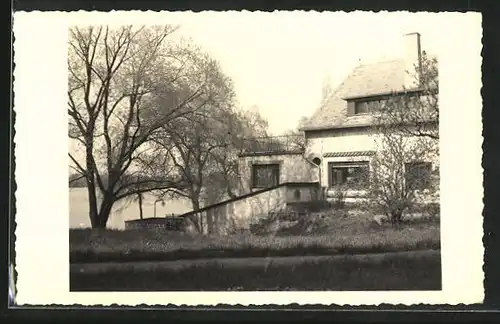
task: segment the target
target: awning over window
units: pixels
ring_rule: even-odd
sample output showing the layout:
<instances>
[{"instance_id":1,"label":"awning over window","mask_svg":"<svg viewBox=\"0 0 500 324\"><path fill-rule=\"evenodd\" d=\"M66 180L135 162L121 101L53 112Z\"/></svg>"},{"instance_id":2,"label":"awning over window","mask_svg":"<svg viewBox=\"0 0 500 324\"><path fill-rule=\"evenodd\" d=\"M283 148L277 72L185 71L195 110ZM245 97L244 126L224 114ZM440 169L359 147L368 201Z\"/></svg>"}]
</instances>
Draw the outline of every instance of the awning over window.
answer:
<instances>
[{"instance_id":1,"label":"awning over window","mask_svg":"<svg viewBox=\"0 0 500 324\"><path fill-rule=\"evenodd\" d=\"M351 152L328 152L323 154L323 157L331 158L334 157L354 157L369 156L374 154L376 152L372 151L353 151Z\"/></svg>"}]
</instances>

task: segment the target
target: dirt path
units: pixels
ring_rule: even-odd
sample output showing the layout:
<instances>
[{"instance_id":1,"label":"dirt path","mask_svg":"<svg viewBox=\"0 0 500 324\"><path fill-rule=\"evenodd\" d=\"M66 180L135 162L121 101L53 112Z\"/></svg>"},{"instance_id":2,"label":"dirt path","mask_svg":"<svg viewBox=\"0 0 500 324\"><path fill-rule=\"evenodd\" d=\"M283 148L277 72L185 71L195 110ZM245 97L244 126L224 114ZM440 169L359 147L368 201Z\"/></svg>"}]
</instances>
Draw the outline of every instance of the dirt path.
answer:
<instances>
[{"instance_id":1,"label":"dirt path","mask_svg":"<svg viewBox=\"0 0 500 324\"><path fill-rule=\"evenodd\" d=\"M440 250L425 250L421 251L414 251L350 255L320 256L302 256L280 257L263 257L241 258L224 258L202 259L187 260L167 261L145 262L122 262L76 263L70 264L70 272L97 273L106 272L111 270L132 271L136 271L140 272L145 270L160 269L164 269L179 270L183 268L195 266L201 266L215 262L224 267L232 267L236 268L243 267L266 267L271 264L292 266L299 263L308 262L315 262L327 260L351 260L359 262L380 262L388 258L407 257L405 258L426 257L432 257L440 254Z\"/></svg>"}]
</instances>

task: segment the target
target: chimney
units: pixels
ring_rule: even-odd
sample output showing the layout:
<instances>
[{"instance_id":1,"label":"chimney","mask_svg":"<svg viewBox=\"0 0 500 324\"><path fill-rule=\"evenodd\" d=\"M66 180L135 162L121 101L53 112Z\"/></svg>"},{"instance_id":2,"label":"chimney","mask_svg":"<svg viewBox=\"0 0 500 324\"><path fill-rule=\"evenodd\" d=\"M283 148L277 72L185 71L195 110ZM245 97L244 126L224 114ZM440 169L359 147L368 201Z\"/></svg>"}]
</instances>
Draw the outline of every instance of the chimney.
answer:
<instances>
[{"instance_id":1,"label":"chimney","mask_svg":"<svg viewBox=\"0 0 500 324\"><path fill-rule=\"evenodd\" d=\"M405 56L404 87L407 88L413 88L416 86L417 78L416 80L417 73L420 69L421 65L421 53L420 34L416 32L404 35L404 52Z\"/></svg>"}]
</instances>

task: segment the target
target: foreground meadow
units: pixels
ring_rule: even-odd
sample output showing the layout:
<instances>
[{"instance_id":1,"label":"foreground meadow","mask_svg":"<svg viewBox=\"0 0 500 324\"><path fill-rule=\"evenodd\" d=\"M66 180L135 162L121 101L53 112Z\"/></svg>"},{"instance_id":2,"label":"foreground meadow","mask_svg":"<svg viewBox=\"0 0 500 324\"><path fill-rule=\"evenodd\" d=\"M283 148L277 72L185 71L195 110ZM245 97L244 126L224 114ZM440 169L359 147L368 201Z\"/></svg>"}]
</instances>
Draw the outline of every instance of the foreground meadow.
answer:
<instances>
[{"instance_id":1,"label":"foreground meadow","mask_svg":"<svg viewBox=\"0 0 500 324\"><path fill-rule=\"evenodd\" d=\"M252 258L232 258L154 262L106 263L90 264L72 264L70 272L70 291L225 291L229 290L246 291L266 290L271 291L296 290L301 291L342 291L383 290L441 290L441 267L440 252L436 250L418 251L356 255L288 257Z\"/></svg>"},{"instance_id":2,"label":"foreground meadow","mask_svg":"<svg viewBox=\"0 0 500 324\"><path fill-rule=\"evenodd\" d=\"M271 235L261 235L241 234L218 236L200 235L177 232L168 232L140 230L104 230L76 229L70 230L70 263L98 262L164 261L184 259L236 257L255 257L321 255L357 254L393 252L434 249L440 249L440 229L438 221L407 224L397 227L387 224L379 226L366 216L334 218L323 231L312 234L275 233Z\"/></svg>"},{"instance_id":3,"label":"foreground meadow","mask_svg":"<svg viewBox=\"0 0 500 324\"><path fill-rule=\"evenodd\" d=\"M361 216L336 219L327 230L320 233L305 235L290 235L285 233L270 235L239 234L223 236L197 235L177 232L101 230L80 229L70 230L70 287L72 291L89 291L194 290L224 291L231 290L441 290L440 230L438 221L413 223L395 227L388 224L379 226L368 218Z\"/></svg>"}]
</instances>

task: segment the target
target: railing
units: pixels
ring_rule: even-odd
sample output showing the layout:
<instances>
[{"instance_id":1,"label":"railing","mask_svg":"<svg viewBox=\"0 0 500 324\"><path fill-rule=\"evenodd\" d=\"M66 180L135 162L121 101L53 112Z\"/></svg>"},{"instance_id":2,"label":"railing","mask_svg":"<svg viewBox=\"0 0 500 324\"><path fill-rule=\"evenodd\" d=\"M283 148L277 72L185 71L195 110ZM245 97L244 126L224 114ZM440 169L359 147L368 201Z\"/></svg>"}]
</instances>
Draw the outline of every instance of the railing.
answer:
<instances>
[{"instance_id":1,"label":"railing","mask_svg":"<svg viewBox=\"0 0 500 324\"><path fill-rule=\"evenodd\" d=\"M304 152L305 148L305 138L301 135L289 135L287 136L282 136L266 137L243 139L243 147L244 147L240 153L242 155L248 154L263 153L300 153Z\"/></svg>"}]
</instances>

